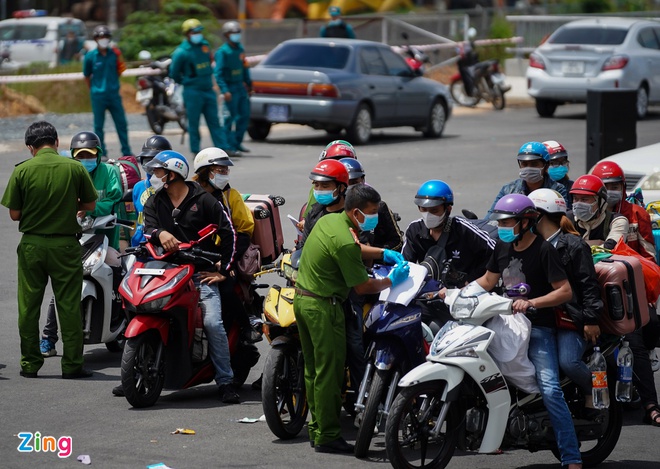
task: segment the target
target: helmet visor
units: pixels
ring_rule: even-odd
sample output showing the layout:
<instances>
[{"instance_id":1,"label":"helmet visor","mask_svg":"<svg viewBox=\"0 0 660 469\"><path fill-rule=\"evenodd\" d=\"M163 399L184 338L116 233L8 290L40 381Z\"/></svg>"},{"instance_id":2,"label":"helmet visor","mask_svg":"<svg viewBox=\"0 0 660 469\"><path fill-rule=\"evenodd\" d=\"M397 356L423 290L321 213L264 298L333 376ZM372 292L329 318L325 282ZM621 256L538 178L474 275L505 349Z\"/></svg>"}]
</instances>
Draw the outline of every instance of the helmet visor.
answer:
<instances>
[{"instance_id":1,"label":"helmet visor","mask_svg":"<svg viewBox=\"0 0 660 469\"><path fill-rule=\"evenodd\" d=\"M516 217L516 215L510 212L494 210L491 214L489 218L491 219L489 220L502 220Z\"/></svg>"},{"instance_id":2,"label":"helmet visor","mask_svg":"<svg viewBox=\"0 0 660 469\"><path fill-rule=\"evenodd\" d=\"M216 157L218 158L213 158L208 161L209 165L230 166L235 166L229 157Z\"/></svg>"},{"instance_id":3,"label":"helmet visor","mask_svg":"<svg viewBox=\"0 0 660 469\"><path fill-rule=\"evenodd\" d=\"M416 195L414 202L418 207L428 208L438 206L447 203L446 199L442 197L433 197Z\"/></svg>"},{"instance_id":4,"label":"helmet visor","mask_svg":"<svg viewBox=\"0 0 660 469\"><path fill-rule=\"evenodd\" d=\"M154 172L152 171L158 168L168 169L168 168L165 163L155 158L154 158L150 161L144 166L147 171Z\"/></svg>"},{"instance_id":5,"label":"helmet visor","mask_svg":"<svg viewBox=\"0 0 660 469\"><path fill-rule=\"evenodd\" d=\"M334 177L329 176L312 172L309 177L310 179L314 181L327 182L336 182L336 178Z\"/></svg>"}]
</instances>

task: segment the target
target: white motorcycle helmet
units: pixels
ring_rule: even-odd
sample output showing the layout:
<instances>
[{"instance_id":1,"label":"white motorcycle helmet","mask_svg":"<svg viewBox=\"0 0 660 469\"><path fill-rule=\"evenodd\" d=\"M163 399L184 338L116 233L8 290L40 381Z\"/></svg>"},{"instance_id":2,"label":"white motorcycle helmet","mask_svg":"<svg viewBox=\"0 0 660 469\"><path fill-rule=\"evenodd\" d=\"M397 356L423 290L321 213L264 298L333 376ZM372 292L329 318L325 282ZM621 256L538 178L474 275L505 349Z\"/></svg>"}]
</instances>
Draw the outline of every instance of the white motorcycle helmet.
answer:
<instances>
[{"instance_id":1,"label":"white motorcycle helmet","mask_svg":"<svg viewBox=\"0 0 660 469\"><path fill-rule=\"evenodd\" d=\"M565 200L561 194L554 190L546 188L542 188L531 192L528 196L532 201L537 209L548 214L559 214L566 215L567 208Z\"/></svg>"},{"instance_id":2,"label":"white motorcycle helmet","mask_svg":"<svg viewBox=\"0 0 660 469\"><path fill-rule=\"evenodd\" d=\"M202 168L213 165L228 166L233 166L233 163L226 152L219 148L211 147L201 150L196 156L194 160L194 167L195 173L199 173Z\"/></svg>"}]
</instances>

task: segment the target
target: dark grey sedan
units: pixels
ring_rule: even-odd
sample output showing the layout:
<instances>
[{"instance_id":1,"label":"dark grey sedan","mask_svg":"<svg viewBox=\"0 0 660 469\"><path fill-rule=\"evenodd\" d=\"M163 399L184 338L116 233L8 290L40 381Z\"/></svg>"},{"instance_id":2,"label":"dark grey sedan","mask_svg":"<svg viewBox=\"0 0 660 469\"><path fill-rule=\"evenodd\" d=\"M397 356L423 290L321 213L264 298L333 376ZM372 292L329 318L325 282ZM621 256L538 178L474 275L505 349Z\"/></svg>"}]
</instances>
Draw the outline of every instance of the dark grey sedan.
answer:
<instances>
[{"instance_id":1,"label":"dark grey sedan","mask_svg":"<svg viewBox=\"0 0 660 469\"><path fill-rule=\"evenodd\" d=\"M452 101L447 87L437 82L420 76L410 68L404 59L385 44L368 41L330 38L291 39L278 45L262 63L251 69L254 93L251 99L251 118L248 132L253 140L266 140L273 123L290 123L306 125L332 133L338 133L345 129L349 141L354 144L368 143L373 128L411 126L429 138L439 138L451 113Z\"/></svg>"}]
</instances>

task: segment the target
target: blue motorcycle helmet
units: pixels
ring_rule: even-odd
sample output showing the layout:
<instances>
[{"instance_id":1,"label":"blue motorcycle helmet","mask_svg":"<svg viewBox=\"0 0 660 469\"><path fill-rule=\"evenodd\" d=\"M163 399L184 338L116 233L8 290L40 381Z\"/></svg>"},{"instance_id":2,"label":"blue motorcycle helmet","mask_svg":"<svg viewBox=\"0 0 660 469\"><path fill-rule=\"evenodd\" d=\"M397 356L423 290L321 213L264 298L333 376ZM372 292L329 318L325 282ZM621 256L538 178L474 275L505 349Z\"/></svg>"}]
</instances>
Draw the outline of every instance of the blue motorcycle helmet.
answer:
<instances>
[{"instance_id":1,"label":"blue motorcycle helmet","mask_svg":"<svg viewBox=\"0 0 660 469\"><path fill-rule=\"evenodd\" d=\"M551 159L547 148L542 142L531 141L523 144L518 151L517 160L521 161L542 160L547 163Z\"/></svg>"},{"instance_id":2,"label":"blue motorcycle helmet","mask_svg":"<svg viewBox=\"0 0 660 469\"><path fill-rule=\"evenodd\" d=\"M189 166L185 157L181 153L171 150L166 150L159 153L149 162L144 167L152 172L155 168L161 168L178 174L185 180L187 179L189 172Z\"/></svg>"},{"instance_id":3,"label":"blue motorcycle helmet","mask_svg":"<svg viewBox=\"0 0 660 469\"><path fill-rule=\"evenodd\" d=\"M346 157L339 160L346 168L349 173L349 180L357 179L365 176L365 172L360 162L356 159L350 157Z\"/></svg>"},{"instance_id":4,"label":"blue motorcycle helmet","mask_svg":"<svg viewBox=\"0 0 660 469\"><path fill-rule=\"evenodd\" d=\"M417 206L425 208L433 207L444 204L453 205L454 200L452 191L448 184L440 180L429 180L422 184L416 193L414 201Z\"/></svg>"}]
</instances>

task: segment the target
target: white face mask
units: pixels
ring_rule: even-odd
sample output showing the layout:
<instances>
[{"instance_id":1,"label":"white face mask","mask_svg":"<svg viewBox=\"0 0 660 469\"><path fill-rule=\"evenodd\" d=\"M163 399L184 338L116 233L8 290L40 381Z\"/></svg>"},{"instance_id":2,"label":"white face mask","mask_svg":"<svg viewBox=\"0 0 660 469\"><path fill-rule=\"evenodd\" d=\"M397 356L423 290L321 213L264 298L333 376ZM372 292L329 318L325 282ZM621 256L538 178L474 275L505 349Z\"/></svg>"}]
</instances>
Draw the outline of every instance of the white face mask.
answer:
<instances>
[{"instance_id":1,"label":"white face mask","mask_svg":"<svg viewBox=\"0 0 660 469\"><path fill-rule=\"evenodd\" d=\"M531 184L537 183L543 180L543 168L527 167L520 169L519 174L520 178Z\"/></svg>"},{"instance_id":2,"label":"white face mask","mask_svg":"<svg viewBox=\"0 0 660 469\"><path fill-rule=\"evenodd\" d=\"M106 49L107 49L110 43L110 39L104 38L100 39L98 39L98 44L99 48Z\"/></svg>"},{"instance_id":3,"label":"white face mask","mask_svg":"<svg viewBox=\"0 0 660 469\"><path fill-rule=\"evenodd\" d=\"M214 179L209 179L209 183L214 187L217 189L224 190L224 189L227 185L229 181L229 175L215 174L213 178Z\"/></svg>"},{"instance_id":4,"label":"white face mask","mask_svg":"<svg viewBox=\"0 0 660 469\"><path fill-rule=\"evenodd\" d=\"M150 182L155 192L157 192L164 187L165 183L163 179L165 176L161 178L157 177L155 174L150 177Z\"/></svg>"},{"instance_id":5,"label":"white face mask","mask_svg":"<svg viewBox=\"0 0 660 469\"><path fill-rule=\"evenodd\" d=\"M436 228L445 220L446 216L446 212L440 216L433 214L429 212L421 212L422 218L427 228L430 229Z\"/></svg>"}]
</instances>

